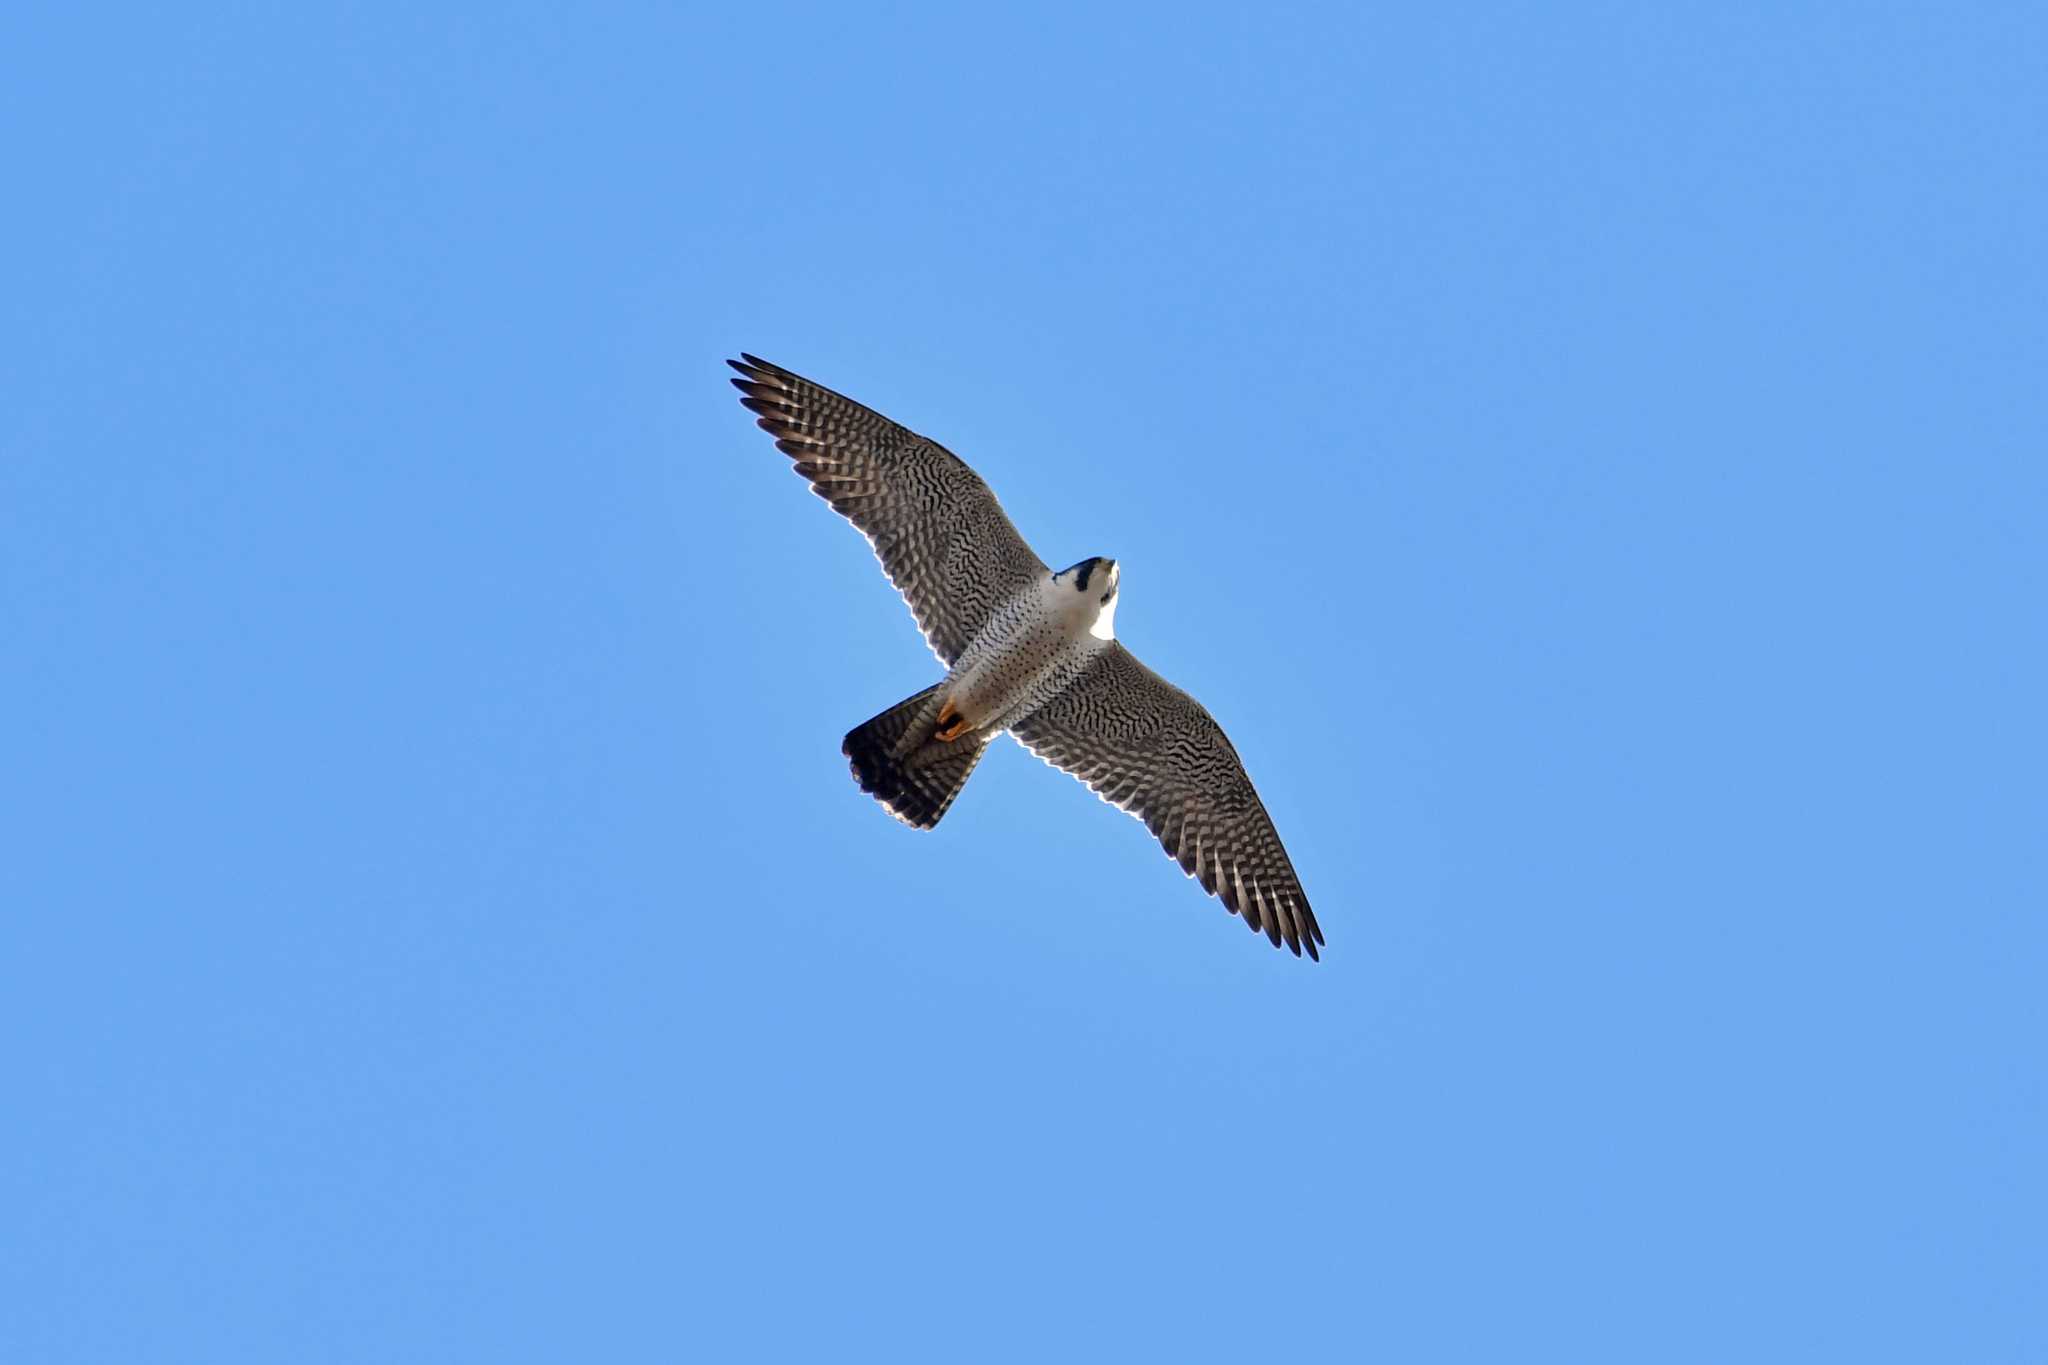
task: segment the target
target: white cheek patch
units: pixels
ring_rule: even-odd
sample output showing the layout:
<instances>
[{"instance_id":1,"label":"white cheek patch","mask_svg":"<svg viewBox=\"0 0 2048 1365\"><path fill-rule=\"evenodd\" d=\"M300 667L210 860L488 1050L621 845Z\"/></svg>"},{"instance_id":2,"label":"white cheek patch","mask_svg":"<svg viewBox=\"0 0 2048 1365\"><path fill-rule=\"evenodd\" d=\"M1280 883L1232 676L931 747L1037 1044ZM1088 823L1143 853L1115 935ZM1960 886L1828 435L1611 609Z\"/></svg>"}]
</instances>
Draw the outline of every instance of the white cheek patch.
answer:
<instances>
[{"instance_id":1,"label":"white cheek patch","mask_svg":"<svg viewBox=\"0 0 2048 1365\"><path fill-rule=\"evenodd\" d=\"M1118 598L1113 596L1109 603L1102 606L1088 632L1097 639L1108 641L1115 639L1113 619Z\"/></svg>"}]
</instances>

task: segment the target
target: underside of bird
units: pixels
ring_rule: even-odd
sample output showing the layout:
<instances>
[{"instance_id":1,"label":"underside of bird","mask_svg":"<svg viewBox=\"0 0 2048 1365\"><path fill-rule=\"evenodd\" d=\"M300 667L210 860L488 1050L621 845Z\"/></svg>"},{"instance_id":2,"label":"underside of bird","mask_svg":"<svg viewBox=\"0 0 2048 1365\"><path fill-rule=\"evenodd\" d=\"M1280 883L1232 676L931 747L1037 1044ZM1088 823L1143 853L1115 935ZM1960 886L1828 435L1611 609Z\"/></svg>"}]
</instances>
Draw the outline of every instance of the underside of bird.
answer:
<instances>
[{"instance_id":1,"label":"underside of bird","mask_svg":"<svg viewBox=\"0 0 2048 1365\"><path fill-rule=\"evenodd\" d=\"M862 532L948 674L944 679L848 732L843 747L858 785L906 825L931 830L944 815L997 733L1011 732L1027 751L1075 777L1108 803L1141 821L1179 868L1276 945L1314 958L1324 938L1276 830L1229 738L1201 703L1145 666L1115 638L1114 617L1120 574L1115 560L1097 555L1053 573L1008 519L986 482L952 451L839 394L751 355L732 362L743 403L815 492Z\"/></svg>"}]
</instances>

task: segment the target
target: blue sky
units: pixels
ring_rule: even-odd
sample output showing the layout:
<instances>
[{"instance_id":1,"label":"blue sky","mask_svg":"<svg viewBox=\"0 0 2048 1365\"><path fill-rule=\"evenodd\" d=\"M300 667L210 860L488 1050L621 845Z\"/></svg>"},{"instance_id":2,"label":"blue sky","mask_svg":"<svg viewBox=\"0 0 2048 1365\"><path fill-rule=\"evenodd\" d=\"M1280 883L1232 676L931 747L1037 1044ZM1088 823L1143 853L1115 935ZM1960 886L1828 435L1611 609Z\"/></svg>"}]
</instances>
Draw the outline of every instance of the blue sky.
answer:
<instances>
[{"instance_id":1,"label":"blue sky","mask_svg":"<svg viewBox=\"0 0 2048 1365\"><path fill-rule=\"evenodd\" d=\"M910 1359L2041 1360L2044 1325L2043 526L2048 510L2048 100L2038 6L1621 6L934 9L353 6L74 9L0 20L7 214L0 532L6 915L0 919L0 1357L24 1361ZM1283 833L1329 937L1320 966L1272 951L1180 877L1138 826L1005 742L933 835L897 827L847 780L839 736L937 673L861 540L805 490L735 402L720 360L744 348L811 375L946 443L980 469L1048 561L1121 560L1120 635L1227 726Z\"/></svg>"}]
</instances>

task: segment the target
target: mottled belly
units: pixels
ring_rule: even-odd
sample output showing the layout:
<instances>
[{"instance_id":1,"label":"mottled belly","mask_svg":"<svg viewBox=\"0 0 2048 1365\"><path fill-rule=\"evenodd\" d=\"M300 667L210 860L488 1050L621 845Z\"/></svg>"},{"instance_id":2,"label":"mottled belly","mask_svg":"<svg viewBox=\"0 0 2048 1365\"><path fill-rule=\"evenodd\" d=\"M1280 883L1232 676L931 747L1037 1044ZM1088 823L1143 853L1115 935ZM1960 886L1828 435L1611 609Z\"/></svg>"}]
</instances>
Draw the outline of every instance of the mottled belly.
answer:
<instances>
[{"instance_id":1,"label":"mottled belly","mask_svg":"<svg viewBox=\"0 0 2048 1365\"><path fill-rule=\"evenodd\" d=\"M942 690L942 716L959 718L955 734L1004 728L1041 706L1075 679L1102 645L1084 634L1078 639L1054 622L1035 622L1010 637L990 641L985 649L965 654Z\"/></svg>"}]
</instances>

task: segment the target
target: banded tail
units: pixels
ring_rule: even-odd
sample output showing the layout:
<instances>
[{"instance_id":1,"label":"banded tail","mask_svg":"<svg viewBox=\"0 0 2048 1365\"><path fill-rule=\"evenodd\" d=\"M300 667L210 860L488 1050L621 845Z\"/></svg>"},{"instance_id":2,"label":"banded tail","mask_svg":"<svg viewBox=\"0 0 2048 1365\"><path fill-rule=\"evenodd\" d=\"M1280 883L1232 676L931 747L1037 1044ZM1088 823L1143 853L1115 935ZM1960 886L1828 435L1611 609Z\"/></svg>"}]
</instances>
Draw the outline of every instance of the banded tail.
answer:
<instances>
[{"instance_id":1,"label":"banded tail","mask_svg":"<svg viewBox=\"0 0 2048 1365\"><path fill-rule=\"evenodd\" d=\"M936 717L931 703L937 684L891 707L848 733L841 750L850 759L852 774L863 791L875 797L894 817L918 829L931 829L939 822L985 751L991 736L970 734L945 742L933 737Z\"/></svg>"}]
</instances>

